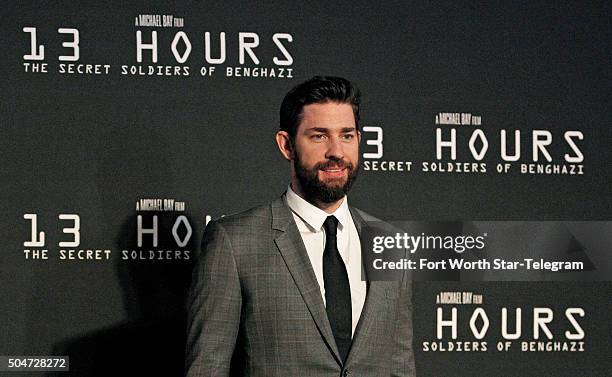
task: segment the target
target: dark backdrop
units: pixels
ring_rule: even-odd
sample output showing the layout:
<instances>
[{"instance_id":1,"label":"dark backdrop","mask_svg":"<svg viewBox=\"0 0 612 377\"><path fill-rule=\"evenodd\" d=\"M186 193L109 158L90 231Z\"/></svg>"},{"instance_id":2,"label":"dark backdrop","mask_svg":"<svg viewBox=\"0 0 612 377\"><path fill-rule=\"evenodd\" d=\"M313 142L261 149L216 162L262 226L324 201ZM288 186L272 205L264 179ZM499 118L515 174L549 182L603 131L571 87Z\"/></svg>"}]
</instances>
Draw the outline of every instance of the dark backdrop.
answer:
<instances>
[{"instance_id":1,"label":"dark backdrop","mask_svg":"<svg viewBox=\"0 0 612 377\"><path fill-rule=\"evenodd\" d=\"M285 191L290 170L273 145L280 101L290 87L316 74L342 75L354 81L363 91L362 125L384 129L383 156L369 161L413 161L412 172L362 170L349 202L380 218L398 220L610 220L610 4L602 1L571 4L535 3L496 5L463 2L416 5L403 2L299 3L272 2L256 3L194 1L154 5L144 2L87 5L73 2L20 2L2 11L1 171L0 355L70 354L74 370L109 375L121 364L158 360L149 372L181 374L183 330L181 302L192 261L121 261L121 250L151 250L149 237L142 248L136 244L136 215L142 213L149 222L153 213L135 212L135 203L141 198L172 198L185 203L185 213L194 232L186 249L195 255L207 216L217 217L271 201ZM415 343L419 375L610 375L611 327L611 283L422 282L415 285ZM582 353L424 353L418 342L435 337L435 294L450 290L482 292L493 318L502 306L584 307L587 350ZM423 172L422 161L436 162L435 127L442 127L447 139L451 128L457 128L459 162L476 162L466 147L473 128L483 129L489 141L486 173L455 173ZM531 130L548 130L553 134L552 163L567 164L562 155L571 152L563 138L564 131L579 130L585 138L577 142L584 157L582 175L520 174L519 163L531 163ZM78 213L81 223L80 249L110 249L113 254L109 261L59 261L57 242L71 239L60 230L71 223L57 220L58 213ZM291 70L292 78L226 77L226 67L257 67L248 57L244 65L239 64L238 32L256 32L261 41L256 50L262 68ZM58 27L79 29L81 64L111 64L109 75L63 74L59 70L58 55L70 55L71 48L61 47L72 35L57 33ZM499 130L521 130L522 155L509 174L496 174L495 164L501 162ZM30 239L30 222L22 218L25 213L37 214L39 230L45 230L49 260L25 260L23 242ZM213 34L213 56L218 56L218 33L226 32L227 58L210 77L203 77L205 31ZM23 56L30 53L30 39L23 27L37 27L37 42L44 46L48 73L25 72ZM121 65L190 66L190 76L122 75ZM184 27L136 27L133 20L141 14L168 14L184 18ZM147 51L141 64L136 61L136 29L149 41L153 30L158 32L159 61L153 64ZM436 126L434 117L441 112L481 115L482 125ZM172 37L183 30L192 42L192 53L185 64L177 63L170 52ZM159 214L160 248L178 249L170 235L178 212ZM284 57L272 40L274 33L290 34L293 42L281 41L294 61L288 66L274 65L273 57ZM379 148L365 143L376 138L375 132L364 132L364 151L373 153ZM442 163L451 161L447 150Z\"/></svg>"}]
</instances>

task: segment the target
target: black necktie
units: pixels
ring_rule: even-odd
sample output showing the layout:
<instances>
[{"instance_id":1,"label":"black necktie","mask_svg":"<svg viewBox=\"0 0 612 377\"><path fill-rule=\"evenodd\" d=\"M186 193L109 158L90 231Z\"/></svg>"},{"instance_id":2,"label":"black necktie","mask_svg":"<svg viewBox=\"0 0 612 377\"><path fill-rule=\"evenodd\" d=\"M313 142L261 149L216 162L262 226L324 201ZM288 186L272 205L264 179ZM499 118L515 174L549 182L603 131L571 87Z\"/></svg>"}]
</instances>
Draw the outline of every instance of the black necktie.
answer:
<instances>
[{"instance_id":1,"label":"black necktie","mask_svg":"<svg viewBox=\"0 0 612 377\"><path fill-rule=\"evenodd\" d=\"M325 247L323 257L323 273L325 290L326 310L333 334L341 357L345 361L351 344L352 322L352 313L350 287L346 268L338 250L336 237L338 221L334 216L328 216L324 223L324 227L326 235Z\"/></svg>"}]
</instances>

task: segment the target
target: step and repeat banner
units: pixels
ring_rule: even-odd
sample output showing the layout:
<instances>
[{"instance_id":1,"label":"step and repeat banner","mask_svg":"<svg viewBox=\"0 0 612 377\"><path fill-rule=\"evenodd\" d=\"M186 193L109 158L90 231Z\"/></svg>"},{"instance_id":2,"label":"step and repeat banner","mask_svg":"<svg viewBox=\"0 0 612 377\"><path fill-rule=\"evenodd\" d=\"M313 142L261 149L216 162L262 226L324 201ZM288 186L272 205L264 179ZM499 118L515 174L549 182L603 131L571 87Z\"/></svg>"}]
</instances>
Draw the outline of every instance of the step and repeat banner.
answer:
<instances>
[{"instance_id":1,"label":"step and repeat banner","mask_svg":"<svg viewBox=\"0 0 612 377\"><path fill-rule=\"evenodd\" d=\"M575 4L419 4L355 1L350 3L222 2L189 1L152 5L146 2L80 4L73 2L21 2L4 8L2 22L1 156L0 353L25 369L26 356L69 357L69 372L61 372L61 359L53 359L44 371L27 364L41 375L183 375L185 339L185 298L204 228L210 220L270 202L284 193L290 180L290 165L282 158L274 141L282 98L294 86L315 75L345 76L362 91L360 174L349 196L350 204L394 225L370 239L373 269L414 270L413 299L414 351L418 376L612 376L612 279L610 76L610 5L600 1ZM434 257L386 258L389 249L444 249Z\"/></svg>"}]
</instances>

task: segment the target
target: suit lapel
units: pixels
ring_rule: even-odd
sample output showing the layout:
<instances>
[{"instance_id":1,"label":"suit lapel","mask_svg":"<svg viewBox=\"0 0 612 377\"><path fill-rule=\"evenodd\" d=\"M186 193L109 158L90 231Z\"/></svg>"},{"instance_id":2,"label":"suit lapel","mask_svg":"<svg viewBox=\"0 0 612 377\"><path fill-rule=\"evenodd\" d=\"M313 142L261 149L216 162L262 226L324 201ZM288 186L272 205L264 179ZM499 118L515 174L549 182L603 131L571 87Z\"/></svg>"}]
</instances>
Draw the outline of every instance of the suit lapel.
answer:
<instances>
[{"instance_id":1,"label":"suit lapel","mask_svg":"<svg viewBox=\"0 0 612 377\"><path fill-rule=\"evenodd\" d=\"M282 232L275 237L275 242L295 283L307 306L316 325L328 346L331 350L339 364L342 364L327 316L326 310L322 299L320 289L301 236L293 218L292 213L285 202L283 197L276 200L271 204L272 214L272 228Z\"/></svg>"},{"instance_id":2,"label":"suit lapel","mask_svg":"<svg viewBox=\"0 0 612 377\"><path fill-rule=\"evenodd\" d=\"M346 362L346 366L354 358L356 353L366 345L367 339L367 333L372 321L376 320L375 312L377 307L387 305L383 298L385 294L384 288L384 284L380 282L373 282L367 281L367 293L365 302L353 337L353 341ZM364 220L358 212L358 211L353 208L349 208L352 217L361 241L362 233L362 228L365 224Z\"/></svg>"},{"instance_id":3,"label":"suit lapel","mask_svg":"<svg viewBox=\"0 0 612 377\"><path fill-rule=\"evenodd\" d=\"M361 349L367 348L367 345L369 329L373 321L377 320L375 313L377 312L376 308L387 305L384 298L385 293L383 284L380 282L368 282L368 291L361 315L355 331L351 347L346 362L347 366L350 362Z\"/></svg>"}]
</instances>

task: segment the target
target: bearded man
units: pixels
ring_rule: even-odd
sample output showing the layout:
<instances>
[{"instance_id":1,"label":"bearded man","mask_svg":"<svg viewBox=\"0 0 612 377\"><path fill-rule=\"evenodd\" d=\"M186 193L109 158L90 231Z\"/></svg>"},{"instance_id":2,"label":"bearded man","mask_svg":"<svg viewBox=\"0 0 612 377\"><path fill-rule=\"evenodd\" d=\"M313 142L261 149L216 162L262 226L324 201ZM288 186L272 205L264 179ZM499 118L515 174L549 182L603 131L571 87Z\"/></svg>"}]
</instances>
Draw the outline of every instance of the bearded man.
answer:
<instances>
[{"instance_id":1,"label":"bearded man","mask_svg":"<svg viewBox=\"0 0 612 377\"><path fill-rule=\"evenodd\" d=\"M270 204L210 222L206 228L199 257L194 271L188 303L188 338L186 352L186 376L306 376L311 377L366 376L415 376L412 346L412 310L410 284L406 281L381 282L364 280L360 236L361 228L371 216L348 205L347 195L359 171L359 145L360 93L352 83L343 78L317 76L295 87L285 96L280 109L280 128L275 137L281 154L291 165L291 182L284 195Z\"/></svg>"}]
</instances>

